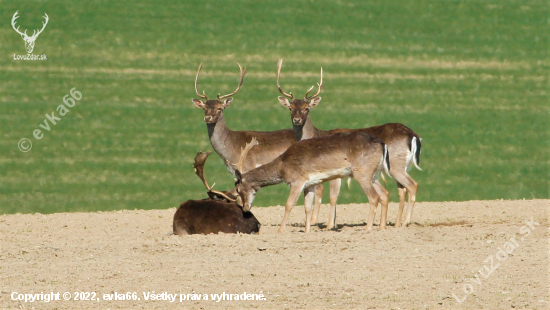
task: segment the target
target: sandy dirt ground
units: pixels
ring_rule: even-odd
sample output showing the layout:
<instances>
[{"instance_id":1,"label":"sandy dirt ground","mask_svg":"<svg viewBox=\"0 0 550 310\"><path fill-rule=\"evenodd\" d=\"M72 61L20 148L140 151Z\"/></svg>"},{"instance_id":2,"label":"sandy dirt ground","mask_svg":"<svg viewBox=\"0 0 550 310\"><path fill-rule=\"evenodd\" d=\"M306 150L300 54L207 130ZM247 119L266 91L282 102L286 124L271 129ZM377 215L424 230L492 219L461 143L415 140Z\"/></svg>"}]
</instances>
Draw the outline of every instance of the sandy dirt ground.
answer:
<instances>
[{"instance_id":1,"label":"sandy dirt ground","mask_svg":"<svg viewBox=\"0 0 550 310\"><path fill-rule=\"evenodd\" d=\"M85 213L33 214L0 215L0 275L1 279L0 308L24 309L127 308L166 309L170 308L199 309L224 308L318 309L322 308L349 309L512 309L549 309L549 232L548 209L550 200L501 201L421 202L416 204L412 225L403 229L390 226L385 231L364 231L367 212L365 203L338 206L338 231L326 231L324 222L314 227L310 234L303 233L304 211L303 206L294 207L286 233L276 234L284 207L256 208L252 210L263 225L259 235L207 235L171 236L174 208L165 210ZM37 298L58 297L58 301L25 301L26 294L44 294ZM390 206L389 220L394 223L398 205L393 202ZM320 220L327 221L328 206L323 205ZM241 298L266 300L233 300L236 293ZM174 293L176 301L162 300ZM161 300L152 300L152 294Z\"/></svg>"}]
</instances>

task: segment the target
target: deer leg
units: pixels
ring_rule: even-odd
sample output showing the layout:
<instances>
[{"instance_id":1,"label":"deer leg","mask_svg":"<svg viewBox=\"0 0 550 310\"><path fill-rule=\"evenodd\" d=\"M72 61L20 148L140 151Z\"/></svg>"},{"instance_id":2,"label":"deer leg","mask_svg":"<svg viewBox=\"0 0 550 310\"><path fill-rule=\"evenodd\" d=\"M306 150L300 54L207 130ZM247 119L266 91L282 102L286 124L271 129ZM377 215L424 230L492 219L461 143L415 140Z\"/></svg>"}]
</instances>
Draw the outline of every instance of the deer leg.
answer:
<instances>
[{"instance_id":1,"label":"deer leg","mask_svg":"<svg viewBox=\"0 0 550 310\"><path fill-rule=\"evenodd\" d=\"M417 183L411 178L413 185L414 190L407 190L409 195L409 204L405 220L405 225L409 225L411 222L412 214L414 206L416 199L416 195L418 188L418 183Z\"/></svg>"},{"instance_id":2,"label":"deer leg","mask_svg":"<svg viewBox=\"0 0 550 310\"><path fill-rule=\"evenodd\" d=\"M305 229L305 233L308 233L310 230L311 217L313 201L313 200L318 197L314 197L315 195L316 186L311 186L305 189L304 190L304 204L306 216Z\"/></svg>"},{"instance_id":3,"label":"deer leg","mask_svg":"<svg viewBox=\"0 0 550 310\"><path fill-rule=\"evenodd\" d=\"M289 215L293 207L297 201L300 195L301 190L301 186L291 186L291 189L290 194L287 200L285 208L285 213L280 227L278 231L279 233L283 232Z\"/></svg>"},{"instance_id":4,"label":"deer leg","mask_svg":"<svg viewBox=\"0 0 550 310\"><path fill-rule=\"evenodd\" d=\"M335 225L336 215L336 205L341 186L341 179L334 179L336 180L332 180L329 182L330 188L330 203L329 220L327 225L327 229L329 230L334 228L336 224Z\"/></svg>"},{"instance_id":5,"label":"deer leg","mask_svg":"<svg viewBox=\"0 0 550 310\"><path fill-rule=\"evenodd\" d=\"M393 170L392 175L395 179L401 186L399 189L400 199L400 207L398 212L398 216L397 220L396 225L401 224L398 226L405 226L409 224L411 219L413 206L415 201L418 185L405 171L396 174ZM407 192L409 196L409 202L405 211L406 215L404 222L401 222L402 215L403 209L401 206L405 204L404 200ZM403 202L401 205L401 198L403 198Z\"/></svg>"},{"instance_id":6,"label":"deer leg","mask_svg":"<svg viewBox=\"0 0 550 310\"><path fill-rule=\"evenodd\" d=\"M387 215L389 200L389 191L385 188L382 185L377 179L374 183L374 187L380 198L381 206L381 214L380 225L380 229L385 229L386 227L387 219Z\"/></svg>"},{"instance_id":7,"label":"deer leg","mask_svg":"<svg viewBox=\"0 0 550 310\"><path fill-rule=\"evenodd\" d=\"M380 199L379 195L374 187L371 179L363 177L355 177L356 180L360 185L367 196L370 204L370 208L368 217L367 222L366 230L368 231L372 229L376 208Z\"/></svg>"},{"instance_id":8,"label":"deer leg","mask_svg":"<svg viewBox=\"0 0 550 310\"><path fill-rule=\"evenodd\" d=\"M402 225L402 216L405 204L405 202L407 191L405 187L398 182L397 182L399 197L399 206L395 227L401 227Z\"/></svg>"},{"instance_id":9,"label":"deer leg","mask_svg":"<svg viewBox=\"0 0 550 310\"><path fill-rule=\"evenodd\" d=\"M313 212L311 218L311 224L314 225L317 223L319 211L320 211L320 207L324 190L324 186L321 184L315 186L314 190L314 194L315 196L314 201Z\"/></svg>"}]
</instances>

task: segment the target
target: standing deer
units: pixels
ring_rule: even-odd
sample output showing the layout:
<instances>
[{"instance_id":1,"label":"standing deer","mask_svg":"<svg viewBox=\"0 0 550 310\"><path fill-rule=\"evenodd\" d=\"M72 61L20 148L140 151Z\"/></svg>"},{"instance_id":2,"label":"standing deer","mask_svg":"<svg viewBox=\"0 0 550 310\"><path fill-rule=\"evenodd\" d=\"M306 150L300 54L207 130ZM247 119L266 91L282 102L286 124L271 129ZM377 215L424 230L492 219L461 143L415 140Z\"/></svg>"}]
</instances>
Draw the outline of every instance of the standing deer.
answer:
<instances>
[{"instance_id":1,"label":"standing deer","mask_svg":"<svg viewBox=\"0 0 550 310\"><path fill-rule=\"evenodd\" d=\"M239 161L242 147L255 136L260 146L252 150L242 165L241 173L243 173L270 162L285 151L296 141L294 131L289 129L265 132L253 131L234 131L228 128L224 116L223 111L229 106L233 99L231 96L235 95L241 88L246 71L238 64L240 71L240 78L238 86L234 92L222 96L218 95L216 99L208 99L204 91L200 94L197 87L199 75L202 67L202 62L198 68L195 81L195 89L197 96L205 100L197 99L192 99L195 106L204 110L205 114L204 120L207 126L208 134L211 145L217 154L223 159L226 166L231 173L235 175L234 167L228 163ZM316 204L316 208L319 208L324 189L322 185L315 187Z\"/></svg>"},{"instance_id":2,"label":"standing deer","mask_svg":"<svg viewBox=\"0 0 550 310\"><path fill-rule=\"evenodd\" d=\"M173 222L173 232L175 235L198 234L208 234L212 233L216 234L220 232L227 233L244 233L251 234L258 233L260 228L260 223L251 212L243 212L242 207L236 203L237 196L235 190L229 191L217 191L212 189L208 184L204 176L204 165L207 158L211 152L198 152L195 158L194 164L195 172L202 181L206 188L209 198L200 200L189 200L181 204L174 215Z\"/></svg>"},{"instance_id":3,"label":"standing deer","mask_svg":"<svg viewBox=\"0 0 550 310\"><path fill-rule=\"evenodd\" d=\"M33 30L33 34L32 36L28 36L26 32L28 31L26 29L23 33L19 31L19 27L16 28L16 19L20 17L18 15L17 17L18 11L15 11L17 12L13 15L11 23L12 27L17 33L21 35L21 36L25 42L25 47L28 53L32 53L33 50L35 45L35 42L38 36L45 28L49 20L49 16L45 13L45 17L44 15L45 22L42 22L43 26L41 30Z\"/></svg>"},{"instance_id":4,"label":"standing deer","mask_svg":"<svg viewBox=\"0 0 550 310\"><path fill-rule=\"evenodd\" d=\"M381 230L385 227L389 197L389 193L382 187L377 186L374 182L382 169L387 173L389 168L388 151L386 145L378 139L368 134L361 132L349 132L299 141L290 146L285 152L269 163L244 173L240 173L242 165L249 149L257 143L254 138L241 154L241 159L235 170L237 176L236 190L241 199L244 211L249 211L257 191L263 187L283 183L290 184L290 194L286 202L284 218L278 231L283 232L289 215L303 189L305 196L305 211L306 215L305 228L305 233L310 232L312 206L314 195L314 187L324 182L345 177L352 177L356 179L368 197L370 208L366 228L371 231L374 218L374 212L380 200L382 204L381 223Z\"/></svg>"},{"instance_id":5,"label":"standing deer","mask_svg":"<svg viewBox=\"0 0 550 310\"><path fill-rule=\"evenodd\" d=\"M307 96L314 87L309 89L303 99L295 99L292 93L287 93L282 90L279 83L281 69L283 60L281 58L278 63L277 82L278 89L284 96L277 97L281 104L290 110L293 127L297 140L302 140L330 135L343 132L364 132L380 139L388 146L390 165L389 173L397 182L400 200L397 218L395 226L398 227L402 225L402 217L407 192L409 196L409 203L406 212L405 225L410 224L414 205L418 188L418 184L406 173L412 165L421 170L419 166L421 143L421 138L411 129L400 123L391 123L367 128L355 129L344 129L320 130L314 126L309 114L310 109L318 105L321 100L320 94L323 82L323 72L321 67L321 78L317 93L311 96ZM331 201L331 207L329 221L330 226L334 225L336 209L336 201L340 188L340 179L337 183L331 183L330 191ZM318 215L319 209L315 205L312 221L315 225ZM382 185L377 181L378 186Z\"/></svg>"}]
</instances>

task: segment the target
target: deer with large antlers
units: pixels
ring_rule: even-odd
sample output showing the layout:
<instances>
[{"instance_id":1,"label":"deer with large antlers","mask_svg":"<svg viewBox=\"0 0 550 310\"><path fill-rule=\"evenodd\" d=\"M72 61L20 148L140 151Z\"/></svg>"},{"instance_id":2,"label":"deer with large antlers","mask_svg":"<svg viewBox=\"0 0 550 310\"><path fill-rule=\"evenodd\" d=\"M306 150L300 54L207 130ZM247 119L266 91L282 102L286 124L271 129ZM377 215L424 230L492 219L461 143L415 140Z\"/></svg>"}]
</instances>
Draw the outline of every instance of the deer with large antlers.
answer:
<instances>
[{"instance_id":1,"label":"deer with large antlers","mask_svg":"<svg viewBox=\"0 0 550 310\"><path fill-rule=\"evenodd\" d=\"M421 138L411 129L400 123L391 123L367 128L355 129L344 129L320 130L313 125L310 115L310 109L316 107L322 98L318 96L322 90L323 80L323 72L321 67L321 78L316 94L308 96L314 86L309 89L303 99L297 99L290 93L284 92L279 83L281 69L283 60L280 58L277 69L277 86L282 95L278 97L280 103L291 111L292 126L298 140L302 140L331 135L343 132L362 132L367 133L382 140L388 147L390 166L389 174L397 181L400 202L395 226L399 227L403 223L402 218L407 192L409 196L409 201L404 222L407 226L410 222L418 188L417 182L413 180L407 172L412 165L421 170L419 166L421 143ZM335 225L336 199L340 189L340 179L337 183L330 183L331 209L329 215L329 227ZM314 208L312 221L315 225L318 215L319 209ZM377 180L377 185L382 186Z\"/></svg>"},{"instance_id":2,"label":"deer with large antlers","mask_svg":"<svg viewBox=\"0 0 550 310\"><path fill-rule=\"evenodd\" d=\"M45 13L44 20L45 18L45 22L42 22L43 26L42 29L33 31L33 35L29 36L27 34L27 29L23 32L19 31L19 27L16 28L16 19L20 17L16 14L18 14L18 11L16 11L12 18L11 24L13 29L18 33L19 33L25 42L25 47L28 53L32 53L33 50L35 45L35 42L40 33L44 30L49 20L49 16Z\"/></svg>"},{"instance_id":3,"label":"deer with large antlers","mask_svg":"<svg viewBox=\"0 0 550 310\"><path fill-rule=\"evenodd\" d=\"M259 146L251 150L242 166L241 173L243 173L270 162L285 151L296 141L294 131L289 129L265 132L255 131L234 131L228 128L225 120L223 111L229 106L233 99L231 96L235 95L240 89L247 71L238 64L240 71L240 78L236 90L229 94L221 96L219 95L214 99L209 99L203 90L202 95L198 90L198 79L202 66L202 62L198 68L195 80L195 92L201 99L191 99L196 107L203 109L205 114L204 121L206 123L210 142L216 153L223 159L226 166L231 173L235 176L235 168L229 163L235 163L239 160L242 149L251 138L255 137L259 143ZM320 185L315 188L315 203L316 209L320 205L324 187Z\"/></svg>"},{"instance_id":4,"label":"deer with large antlers","mask_svg":"<svg viewBox=\"0 0 550 310\"><path fill-rule=\"evenodd\" d=\"M236 190L241 199L244 211L249 211L258 190L264 187L281 183L286 183L290 185L290 194L285 205L285 214L278 232L283 232L289 215L301 192L305 192L305 211L306 215L305 228L306 233L310 231L312 207L315 186L331 180L346 177L352 177L358 181L368 198L370 206L366 229L371 231L374 218L374 213L379 201L382 203L381 224L381 229L385 228L389 195L388 191L374 184L378 173L383 170L388 174L389 164L387 147L383 142L372 136L362 132L350 132L299 141L293 144L285 152L269 163L244 173L240 173L241 164L235 169L237 177ZM243 151L239 163L243 163L248 151L257 143L254 139Z\"/></svg>"},{"instance_id":5,"label":"deer with large antlers","mask_svg":"<svg viewBox=\"0 0 550 310\"><path fill-rule=\"evenodd\" d=\"M215 185L209 186L204 176L204 165L211 152L198 152L195 158L194 166L195 172L201 180L206 188L209 198L200 200L189 200L181 204L174 215L173 222L173 232L175 235L196 234L208 234L212 233L216 234L220 232L227 233L244 233L251 234L258 233L261 225L251 212L244 212L241 206L236 203L237 197L235 189L231 191L217 191L212 189Z\"/></svg>"}]
</instances>

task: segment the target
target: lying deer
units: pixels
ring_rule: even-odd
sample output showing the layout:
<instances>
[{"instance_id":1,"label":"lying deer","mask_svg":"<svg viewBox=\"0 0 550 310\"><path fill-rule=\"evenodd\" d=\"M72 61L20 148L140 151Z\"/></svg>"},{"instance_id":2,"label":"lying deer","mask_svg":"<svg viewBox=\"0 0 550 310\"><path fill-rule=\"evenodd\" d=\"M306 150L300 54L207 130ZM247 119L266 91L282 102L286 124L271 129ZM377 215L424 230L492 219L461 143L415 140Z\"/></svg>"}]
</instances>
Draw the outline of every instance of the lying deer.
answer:
<instances>
[{"instance_id":1,"label":"lying deer","mask_svg":"<svg viewBox=\"0 0 550 310\"><path fill-rule=\"evenodd\" d=\"M330 180L346 177L352 177L356 179L366 194L370 204L370 209L366 228L371 231L373 223L375 208L381 200L382 208L380 227L384 229L386 223L389 192L373 182L377 179L377 173L383 169L387 174L389 167L387 146L380 140L362 132L349 132L300 141L290 146L286 151L271 162L241 174L241 167L248 152L253 146L258 144L254 138L242 152L240 161L235 170L237 178L236 185L236 190L243 204L243 210L249 211L257 191L263 187L283 183L289 184L291 188L285 207L285 213L279 231L284 231L287 219L301 192L304 191L306 216L305 233L310 232L312 205L315 186Z\"/></svg>"},{"instance_id":2,"label":"lying deer","mask_svg":"<svg viewBox=\"0 0 550 310\"><path fill-rule=\"evenodd\" d=\"M228 108L233 99L231 96L235 95L240 89L247 71L238 64L240 71L240 78L238 86L232 93L223 96L218 95L216 99L209 99L204 92L200 94L197 87L198 83L198 79L202 66L202 62L198 68L195 81L195 89L197 96L203 99L191 99L196 107L203 109L205 114L204 121L206 123L210 142L216 153L223 159L226 166L231 173L235 175L234 167L228 162L237 162L241 154L241 150L252 137L255 137L261 145L251 151L242 166L241 174L250 170L270 162L287 150L296 140L293 130L289 129L265 132L253 131L234 131L228 128L223 113L224 109ZM318 210L324 190L322 185L315 187L315 206Z\"/></svg>"},{"instance_id":3,"label":"lying deer","mask_svg":"<svg viewBox=\"0 0 550 310\"><path fill-rule=\"evenodd\" d=\"M400 123L391 123L367 128L355 129L346 129L320 130L314 126L309 114L311 108L316 107L321 100L320 94L323 82L322 67L321 71L321 78L316 94L308 96L314 86L307 91L303 99L295 99L292 93L287 93L282 90L279 83L280 73L283 61L281 58L278 63L277 82L278 89L285 97L279 96L278 98L281 104L290 110L293 127L297 140L302 140L330 135L343 132L364 132L382 140L388 147L390 166L389 174L396 180L398 188L400 201L395 227L402 226L402 216L405 203L406 194L409 193L409 202L404 223L408 226L410 222L418 188L418 184L406 173L412 165L421 170L419 166L421 143L421 138L411 129ZM331 182L330 191L331 208L329 215L329 228L335 226L336 200L340 190L341 180ZM311 223L315 224L317 220L319 209L316 204L312 217Z\"/></svg>"},{"instance_id":4,"label":"lying deer","mask_svg":"<svg viewBox=\"0 0 550 310\"><path fill-rule=\"evenodd\" d=\"M200 152L196 155L194 164L195 172L202 181L206 188L209 198L201 200L189 200L181 204L174 216L173 223L173 232L175 235L196 234L208 234L212 233L216 234L220 232L227 233L242 233L251 234L258 233L260 228L260 224L253 214L248 211L244 212L241 206L236 203L237 196L235 190L229 191L217 191L212 189L208 184L204 176L204 165L207 158L211 152Z\"/></svg>"}]
</instances>

